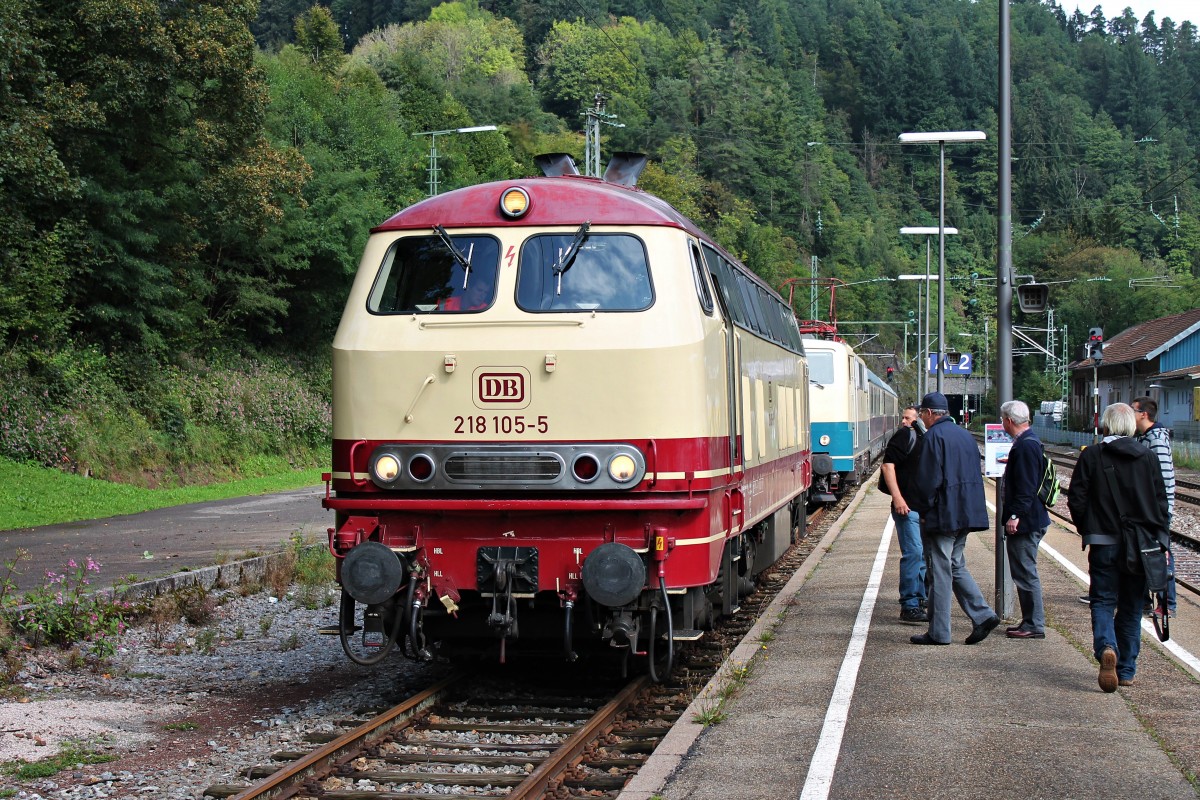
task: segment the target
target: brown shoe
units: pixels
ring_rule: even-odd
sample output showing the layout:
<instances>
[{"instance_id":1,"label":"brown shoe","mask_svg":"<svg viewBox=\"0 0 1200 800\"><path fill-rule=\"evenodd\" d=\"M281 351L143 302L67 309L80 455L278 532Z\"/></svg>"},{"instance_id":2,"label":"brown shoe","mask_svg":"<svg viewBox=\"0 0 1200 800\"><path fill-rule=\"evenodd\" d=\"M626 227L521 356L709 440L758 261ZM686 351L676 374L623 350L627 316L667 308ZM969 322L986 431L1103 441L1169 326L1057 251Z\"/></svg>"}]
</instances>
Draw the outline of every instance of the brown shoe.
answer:
<instances>
[{"instance_id":1,"label":"brown shoe","mask_svg":"<svg viewBox=\"0 0 1200 800\"><path fill-rule=\"evenodd\" d=\"M1116 673L1117 657L1115 651L1111 648L1105 648L1101 654L1098 681L1099 686L1104 692L1109 693L1115 692L1118 686L1118 678Z\"/></svg>"},{"instance_id":2,"label":"brown shoe","mask_svg":"<svg viewBox=\"0 0 1200 800\"><path fill-rule=\"evenodd\" d=\"M1132 678L1127 679L1123 678L1118 680L1118 685L1123 687L1127 687L1131 686L1135 683Z\"/></svg>"}]
</instances>

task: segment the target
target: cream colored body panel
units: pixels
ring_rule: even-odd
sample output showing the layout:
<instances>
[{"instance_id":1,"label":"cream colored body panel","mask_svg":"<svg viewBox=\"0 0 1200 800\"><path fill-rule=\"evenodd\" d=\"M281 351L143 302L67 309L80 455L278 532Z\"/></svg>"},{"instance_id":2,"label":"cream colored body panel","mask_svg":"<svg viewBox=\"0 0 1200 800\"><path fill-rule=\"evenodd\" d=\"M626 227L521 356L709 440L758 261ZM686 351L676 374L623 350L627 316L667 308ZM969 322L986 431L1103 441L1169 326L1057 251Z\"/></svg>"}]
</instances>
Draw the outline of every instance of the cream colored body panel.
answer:
<instances>
[{"instance_id":1,"label":"cream colored body panel","mask_svg":"<svg viewBox=\"0 0 1200 800\"><path fill-rule=\"evenodd\" d=\"M730 328L717 315L705 316L696 297L686 233L670 227L616 228L639 236L646 246L656 300L645 312L526 313L515 305L516 261L501 260L496 302L478 314L373 315L367 311L367 296L386 250L401 233L374 234L368 243L334 343L334 437L341 440L470 441L511 442L710 438L727 436L730 426L725 403L726 341ZM803 360L779 347L737 330L741 378L739 415L750 466L783 452L808 448L806 397ZM528 379L526 401L509 405L481 402L477 389L481 371L520 373ZM481 230L455 229L455 235L480 232L500 236L500 253L518 252L530 235L562 229L506 228Z\"/></svg>"}]
</instances>

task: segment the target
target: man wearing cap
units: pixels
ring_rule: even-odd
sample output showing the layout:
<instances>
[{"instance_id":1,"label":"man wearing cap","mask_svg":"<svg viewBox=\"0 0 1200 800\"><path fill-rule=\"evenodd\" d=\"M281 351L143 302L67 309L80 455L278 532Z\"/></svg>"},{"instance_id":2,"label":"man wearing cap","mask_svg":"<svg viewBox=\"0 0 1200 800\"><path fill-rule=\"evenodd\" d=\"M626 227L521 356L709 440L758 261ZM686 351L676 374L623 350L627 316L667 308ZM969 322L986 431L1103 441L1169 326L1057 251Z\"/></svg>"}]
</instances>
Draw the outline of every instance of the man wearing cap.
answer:
<instances>
[{"instance_id":1,"label":"man wearing cap","mask_svg":"<svg viewBox=\"0 0 1200 800\"><path fill-rule=\"evenodd\" d=\"M948 645L951 637L950 602L952 593L973 624L972 633L964 640L968 646L983 641L1000 621L983 596L966 565L964 551L969 532L989 529L978 446L971 435L948 415L948 402L941 392L931 392L923 398L918 412L927 429L918 463L913 504L922 518L922 535L930 578L928 607L929 627L927 632L909 638L914 645Z\"/></svg>"}]
</instances>

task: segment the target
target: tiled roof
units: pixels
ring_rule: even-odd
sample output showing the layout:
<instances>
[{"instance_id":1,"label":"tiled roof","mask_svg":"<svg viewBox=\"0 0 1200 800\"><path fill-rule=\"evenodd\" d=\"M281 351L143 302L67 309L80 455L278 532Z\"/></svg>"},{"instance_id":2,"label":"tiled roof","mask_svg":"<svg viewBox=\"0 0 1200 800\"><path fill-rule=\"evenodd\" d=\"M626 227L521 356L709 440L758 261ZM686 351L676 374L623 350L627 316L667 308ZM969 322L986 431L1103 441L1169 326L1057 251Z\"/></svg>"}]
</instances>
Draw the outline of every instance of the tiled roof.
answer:
<instances>
[{"instance_id":1,"label":"tiled roof","mask_svg":"<svg viewBox=\"0 0 1200 800\"><path fill-rule=\"evenodd\" d=\"M1130 327L1104 342L1102 363L1106 365L1139 361L1155 356L1162 347L1189 329L1200 324L1200 308L1195 308L1183 313L1152 320ZM1091 368L1093 360L1089 358L1072 364L1073 368Z\"/></svg>"},{"instance_id":2,"label":"tiled roof","mask_svg":"<svg viewBox=\"0 0 1200 800\"><path fill-rule=\"evenodd\" d=\"M1200 364L1195 366L1187 367L1166 372L1158 373L1148 376L1148 380L1170 380L1182 378L1200 378Z\"/></svg>"}]
</instances>

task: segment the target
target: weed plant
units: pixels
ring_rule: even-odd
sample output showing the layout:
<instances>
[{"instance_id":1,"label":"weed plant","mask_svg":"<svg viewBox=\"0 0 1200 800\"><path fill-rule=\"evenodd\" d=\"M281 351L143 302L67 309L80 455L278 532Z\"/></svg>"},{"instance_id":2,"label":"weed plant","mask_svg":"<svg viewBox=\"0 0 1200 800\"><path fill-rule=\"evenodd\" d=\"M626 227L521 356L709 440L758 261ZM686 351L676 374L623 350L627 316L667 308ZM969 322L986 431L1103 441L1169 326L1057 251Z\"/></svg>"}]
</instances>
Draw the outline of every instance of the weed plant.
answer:
<instances>
[{"instance_id":1,"label":"weed plant","mask_svg":"<svg viewBox=\"0 0 1200 800\"><path fill-rule=\"evenodd\" d=\"M19 550L15 556L5 561L5 578L0 583L0 610L9 628L20 633L33 647L52 645L65 648L85 642L88 655L97 662L105 662L115 654L117 640L125 629L125 620L131 611L129 604L107 595L89 591L90 575L100 572L100 565L89 557L84 563L68 560L66 572L58 573L48 570L40 587L25 593L19 601L15 594L11 577L18 563L29 558L28 550Z\"/></svg>"},{"instance_id":2,"label":"weed plant","mask_svg":"<svg viewBox=\"0 0 1200 800\"><path fill-rule=\"evenodd\" d=\"M0 765L0 773L22 780L29 780L53 776L61 771L72 768L78 764L96 764L116 761L119 756L98 752L107 743L103 740L91 742L69 740L62 743L61 749L55 756L33 762L18 760Z\"/></svg>"},{"instance_id":3,"label":"weed plant","mask_svg":"<svg viewBox=\"0 0 1200 800\"><path fill-rule=\"evenodd\" d=\"M195 647L198 652L205 655L211 655L216 652L219 638L218 631L215 627L205 627L195 636Z\"/></svg>"},{"instance_id":4,"label":"weed plant","mask_svg":"<svg viewBox=\"0 0 1200 800\"><path fill-rule=\"evenodd\" d=\"M264 578L273 596L281 600L285 597L293 584L298 584L297 602L311 610L326 604L329 599L328 590L335 580L335 569L333 557L325 546L316 546L298 533L291 536L284 551L271 560L266 569Z\"/></svg>"},{"instance_id":5,"label":"weed plant","mask_svg":"<svg viewBox=\"0 0 1200 800\"><path fill-rule=\"evenodd\" d=\"M201 626L209 624L215 617L217 605L216 599L208 590L201 586L193 586L175 592L175 600L180 615L190 624L194 626Z\"/></svg>"},{"instance_id":6,"label":"weed plant","mask_svg":"<svg viewBox=\"0 0 1200 800\"><path fill-rule=\"evenodd\" d=\"M292 548L284 551L269 560L264 573L264 578L272 596L281 600L285 597L291 585L295 572L297 560L296 550Z\"/></svg>"},{"instance_id":7,"label":"weed plant","mask_svg":"<svg viewBox=\"0 0 1200 800\"><path fill-rule=\"evenodd\" d=\"M188 731L195 730L199 727L196 723L189 721L182 721L178 722L167 723L163 727L164 730L173 731Z\"/></svg>"},{"instance_id":8,"label":"weed plant","mask_svg":"<svg viewBox=\"0 0 1200 800\"><path fill-rule=\"evenodd\" d=\"M147 617L151 643L153 647L163 647L166 642L167 635L171 627L180 617L178 603L174 597L165 594L155 597L150 606Z\"/></svg>"}]
</instances>

